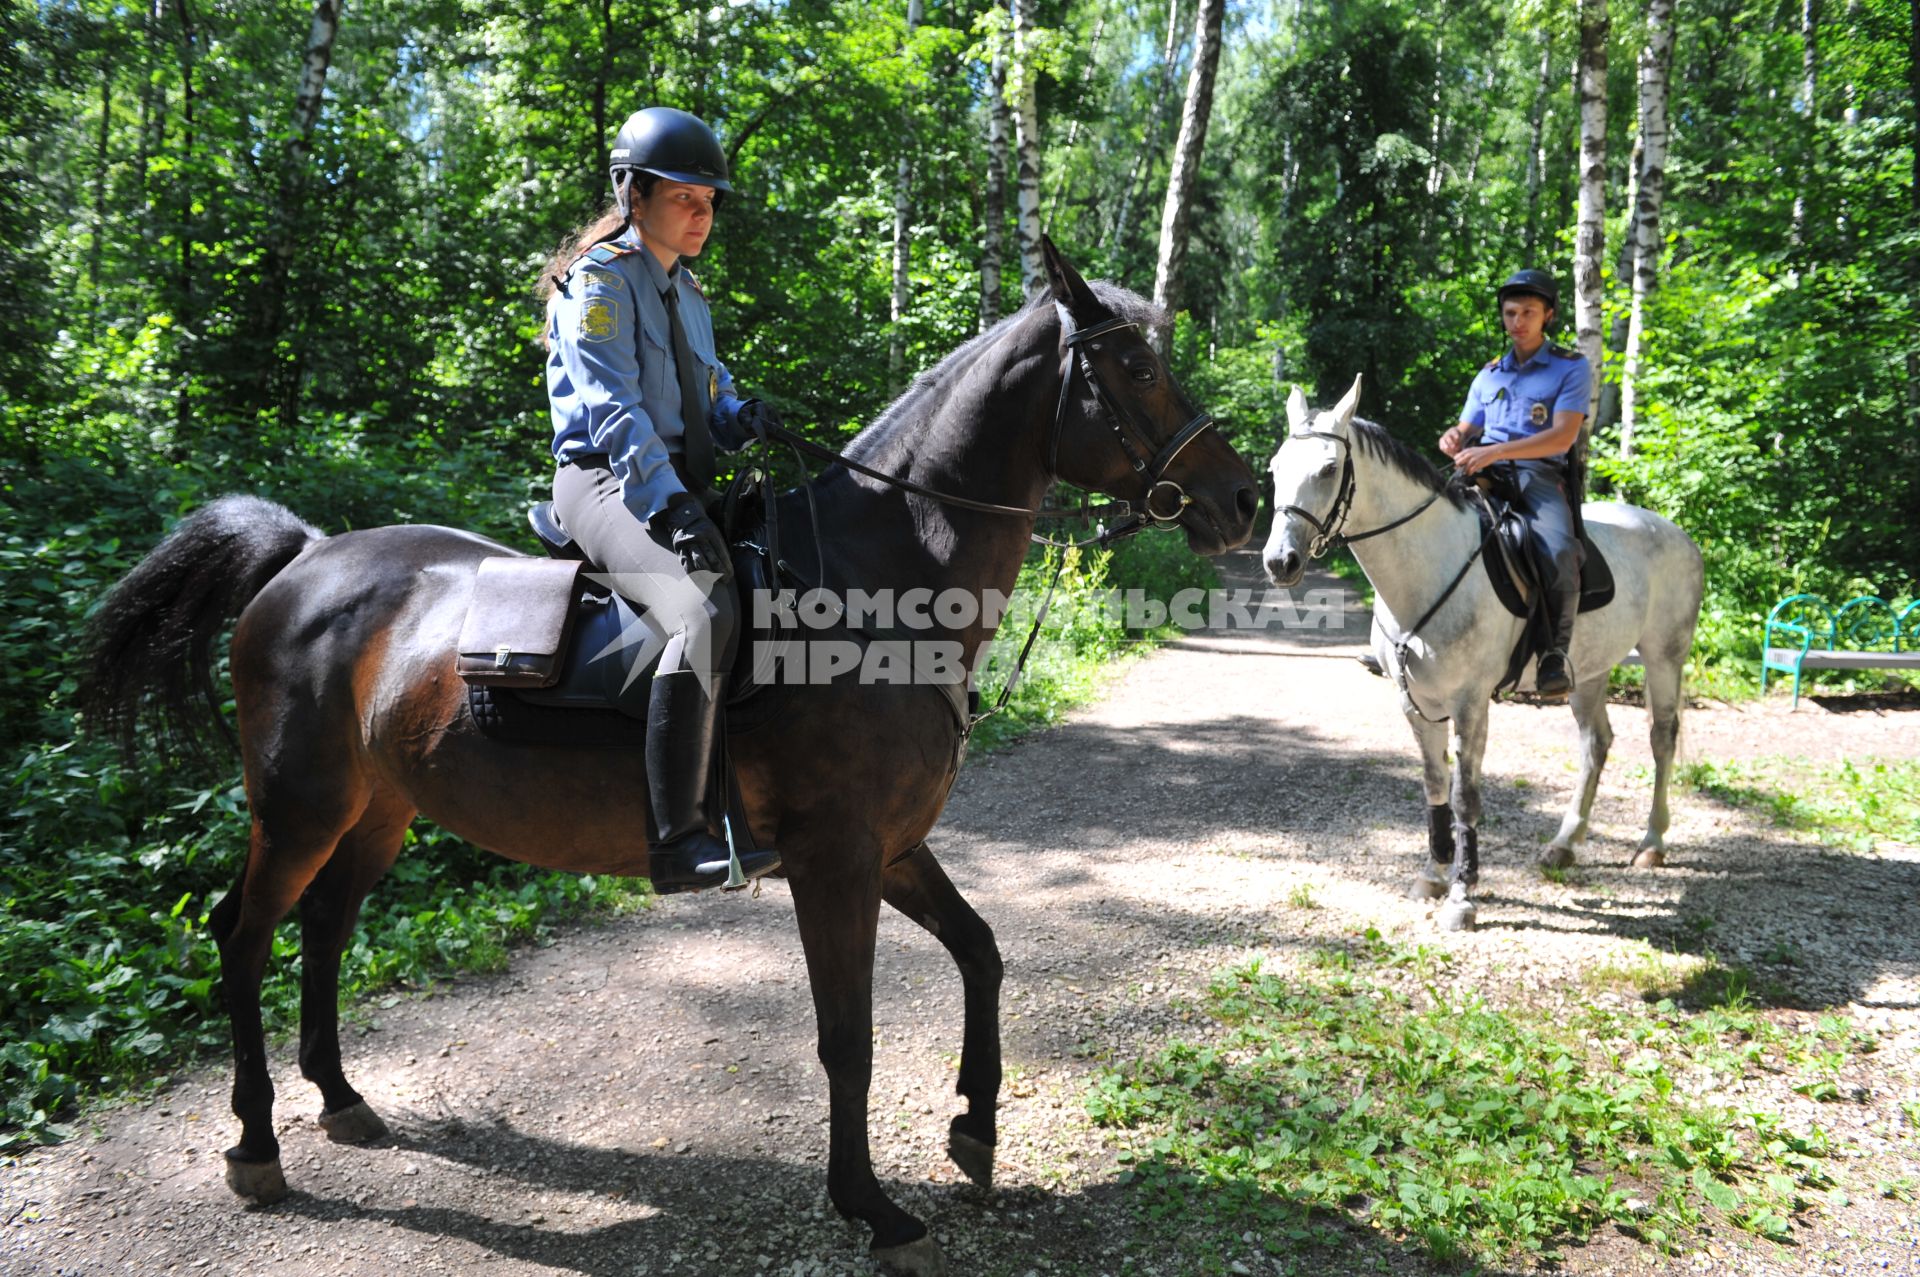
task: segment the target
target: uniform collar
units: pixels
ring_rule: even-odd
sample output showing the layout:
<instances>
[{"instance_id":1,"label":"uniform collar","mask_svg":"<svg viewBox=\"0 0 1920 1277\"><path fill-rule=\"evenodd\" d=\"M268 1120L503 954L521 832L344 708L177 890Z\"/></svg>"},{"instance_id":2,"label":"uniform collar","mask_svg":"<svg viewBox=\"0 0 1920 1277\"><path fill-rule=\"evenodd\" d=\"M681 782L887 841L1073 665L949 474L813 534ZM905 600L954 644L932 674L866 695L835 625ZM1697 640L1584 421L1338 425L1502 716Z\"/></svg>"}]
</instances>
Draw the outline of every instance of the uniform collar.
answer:
<instances>
[{"instance_id":1,"label":"uniform collar","mask_svg":"<svg viewBox=\"0 0 1920 1277\"><path fill-rule=\"evenodd\" d=\"M1543 340L1542 344L1525 363L1518 362L1511 344L1501 358L1500 362L1503 370L1517 372L1535 364L1544 363L1548 357L1552 342Z\"/></svg>"},{"instance_id":2,"label":"uniform collar","mask_svg":"<svg viewBox=\"0 0 1920 1277\"><path fill-rule=\"evenodd\" d=\"M663 295L673 286L677 286L684 274L684 265L677 260L671 272L663 268L658 259L646 246L638 228L630 225L616 242L636 249L655 291Z\"/></svg>"}]
</instances>

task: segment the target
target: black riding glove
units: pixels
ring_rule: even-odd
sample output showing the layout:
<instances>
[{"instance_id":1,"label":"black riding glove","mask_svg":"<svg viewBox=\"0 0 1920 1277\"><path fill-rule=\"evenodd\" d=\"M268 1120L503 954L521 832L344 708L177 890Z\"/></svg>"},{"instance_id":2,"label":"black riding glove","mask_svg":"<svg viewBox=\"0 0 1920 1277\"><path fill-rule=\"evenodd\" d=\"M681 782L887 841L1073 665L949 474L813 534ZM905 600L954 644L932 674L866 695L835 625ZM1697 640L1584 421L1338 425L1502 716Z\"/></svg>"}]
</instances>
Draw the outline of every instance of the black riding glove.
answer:
<instances>
[{"instance_id":1,"label":"black riding glove","mask_svg":"<svg viewBox=\"0 0 1920 1277\"><path fill-rule=\"evenodd\" d=\"M736 421L742 431L752 437L764 439L769 431L781 428L783 424L781 415L773 405L759 399L752 399L743 402L737 412Z\"/></svg>"},{"instance_id":2,"label":"black riding glove","mask_svg":"<svg viewBox=\"0 0 1920 1277\"><path fill-rule=\"evenodd\" d=\"M693 495L683 491L674 495L659 516L668 533L669 544L689 573L707 571L725 576L730 573L730 552L724 537Z\"/></svg>"}]
</instances>

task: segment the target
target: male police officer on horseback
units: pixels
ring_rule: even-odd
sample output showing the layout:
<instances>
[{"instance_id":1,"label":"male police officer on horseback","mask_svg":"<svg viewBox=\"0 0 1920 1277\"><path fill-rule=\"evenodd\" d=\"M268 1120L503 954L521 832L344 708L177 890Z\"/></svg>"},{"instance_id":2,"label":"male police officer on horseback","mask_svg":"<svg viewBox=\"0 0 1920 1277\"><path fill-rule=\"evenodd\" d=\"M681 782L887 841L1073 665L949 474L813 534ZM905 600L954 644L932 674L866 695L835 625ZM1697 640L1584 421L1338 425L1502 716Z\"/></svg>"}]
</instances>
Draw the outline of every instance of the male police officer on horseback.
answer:
<instances>
[{"instance_id":1,"label":"male police officer on horseback","mask_svg":"<svg viewBox=\"0 0 1920 1277\"><path fill-rule=\"evenodd\" d=\"M1546 577L1541 586L1551 642L1536 670L1536 692L1543 697L1564 698L1573 690L1567 655L1578 605L1581 550L1569 496L1570 460L1586 415L1592 370L1579 352L1546 343L1545 332L1555 317L1558 297L1556 282L1544 270L1524 269L1513 274L1497 291L1502 323L1513 344L1508 352L1485 366L1473 380L1460 421L1441 436L1438 446L1469 476L1502 462L1512 469L1516 503L1526 520L1537 561Z\"/></svg>"}]
</instances>

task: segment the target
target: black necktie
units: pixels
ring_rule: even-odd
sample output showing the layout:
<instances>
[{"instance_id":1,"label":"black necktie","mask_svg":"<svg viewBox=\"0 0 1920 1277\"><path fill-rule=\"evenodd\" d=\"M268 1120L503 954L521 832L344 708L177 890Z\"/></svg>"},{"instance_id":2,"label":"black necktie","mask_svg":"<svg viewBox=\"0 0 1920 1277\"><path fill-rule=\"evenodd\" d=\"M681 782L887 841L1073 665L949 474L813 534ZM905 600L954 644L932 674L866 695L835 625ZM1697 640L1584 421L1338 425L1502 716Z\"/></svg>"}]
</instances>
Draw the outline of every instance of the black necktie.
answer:
<instances>
[{"instance_id":1,"label":"black necktie","mask_svg":"<svg viewBox=\"0 0 1920 1277\"><path fill-rule=\"evenodd\" d=\"M672 349L682 401L685 477L691 490L698 495L711 487L715 473L714 449L696 369L704 366L695 358L686 337L679 309L679 290L676 282L671 282L662 296L668 316Z\"/></svg>"}]
</instances>

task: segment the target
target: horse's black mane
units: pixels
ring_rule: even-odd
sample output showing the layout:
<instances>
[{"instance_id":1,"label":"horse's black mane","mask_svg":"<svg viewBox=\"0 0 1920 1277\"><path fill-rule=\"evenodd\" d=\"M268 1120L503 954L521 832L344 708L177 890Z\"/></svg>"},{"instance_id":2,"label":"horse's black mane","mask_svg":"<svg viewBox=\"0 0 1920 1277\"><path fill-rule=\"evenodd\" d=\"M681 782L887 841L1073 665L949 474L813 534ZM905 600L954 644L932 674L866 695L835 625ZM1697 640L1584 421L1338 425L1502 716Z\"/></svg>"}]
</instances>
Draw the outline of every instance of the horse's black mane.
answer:
<instances>
[{"instance_id":1,"label":"horse's black mane","mask_svg":"<svg viewBox=\"0 0 1920 1277\"><path fill-rule=\"evenodd\" d=\"M1426 458L1412 447L1395 437L1382 425L1356 416L1351 423L1353 440L1364 447L1370 456L1387 464L1406 477L1440 494L1457 508L1466 508L1466 498L1457 478L1442 473Z\"/></svg>"},{"instance_id":2,"label":"horse's black mane","mask_svg":"<svg viewBox=\"0 0 1920 1277\"><path fill-rule=\"evenodd\" d=\"M892 435L898 422L916 416L931 398L942 396L961 378L979 354L993 345L1007 330L1038 308L1052 310L1055 304L1050 293L1042 293L1022 309L1000 320L991 328L967 341L921 375L843 450L848 457L871 464L875 452ZM1117 317L1138 322L1146 332L1164 331L1171 323L1164 309L1135 293L1105 281L1092 281L1089 285L1099 302Z\"/></svg>"}]
</instances>

